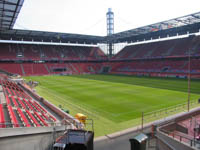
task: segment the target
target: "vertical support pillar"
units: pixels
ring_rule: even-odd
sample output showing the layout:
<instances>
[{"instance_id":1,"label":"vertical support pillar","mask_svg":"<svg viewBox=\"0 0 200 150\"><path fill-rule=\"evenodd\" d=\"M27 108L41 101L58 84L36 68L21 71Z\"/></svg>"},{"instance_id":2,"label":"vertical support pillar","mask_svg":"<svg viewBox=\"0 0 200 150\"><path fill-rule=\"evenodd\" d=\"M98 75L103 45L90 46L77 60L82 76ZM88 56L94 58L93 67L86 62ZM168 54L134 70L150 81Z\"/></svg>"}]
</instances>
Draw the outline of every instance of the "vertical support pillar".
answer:
<instances>
[{"instance_id":1,"label":"vertical support pillar","mask_svg":"<svg viewBox=\"0 0 200 150\"><path fill-rule=\"evenodd\" d=\"M108 48L108 55L110 59L113 55L114 46L113 43L108 43L107 50Z\"/></svg>"}]
</instances>

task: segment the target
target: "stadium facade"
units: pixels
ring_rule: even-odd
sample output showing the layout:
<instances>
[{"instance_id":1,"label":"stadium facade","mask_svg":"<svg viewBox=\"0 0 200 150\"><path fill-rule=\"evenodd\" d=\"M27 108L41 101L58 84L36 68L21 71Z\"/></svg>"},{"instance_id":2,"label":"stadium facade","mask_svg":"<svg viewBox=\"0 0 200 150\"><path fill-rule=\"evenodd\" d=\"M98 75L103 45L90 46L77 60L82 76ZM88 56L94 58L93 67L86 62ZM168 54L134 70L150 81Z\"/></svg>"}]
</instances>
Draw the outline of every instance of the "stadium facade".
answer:
<instances>
[{"instance_id":1,"label":"stadium facade","mask_svg":"<svg viewBox=\"0 0 200 150\"><path fill-rule=\"evenodd\" d=\"M1 71L0 82L0 113L1 111L0 120L0 129L3 148L8 149L15 146L19 149L26 149L27 145L23 143L23 148L19 147L15 144L8 145L6 139L12 136L12 143L16 143L14 136L23 137L18 141L22 142L24 138L30 138L32 142L33 149L41 149L41 147L33 147L40 141L42 141L42 134L48 136L53 134L52 139L46 139L44 150L49 148L49 147L61 133L67 129L82 129L81 123L56 107L33 92L21 83L17 83L7 76L11 74L15 74L23 76L44 75L61 74L59 75L90 74L106 73L113 74L121 74L143 76L175 77L180 78L200 78L200 36L198 35L200 30L200 13L196 13L142 27L118 33L110 34L106 36L98 36L74 34L24 30L13 29L14 24L23 5L24 0L6 0L0 2L1 23L0 24L0 67ZM159 127L157 137L160 144L158 149L172 149L180 144L188 144L188 141L192 143L192 145L183 146L182 149L191 149L196 146L197 137L190 135L197 132L191 132L196 128L194 123L189 124L190 118L189 119L176 121L175 125ZM118 53L112 57L112 45L124 42L129 44ZM186 138L186 135L189 140L184 143L184 139L171 147L168 138L173 137L173 141L179 138ZM109 44L109 55L105 54L96 44ZM193 116L198 118L198 109ZM138 42L147 42L139 45ZM176 39L168 39L174 37ZM168 40L160 40L166 38ZM154 42L151 40L159 40ZM62 126L58 124L62 122Z\"/></svg>"}]
</instances>

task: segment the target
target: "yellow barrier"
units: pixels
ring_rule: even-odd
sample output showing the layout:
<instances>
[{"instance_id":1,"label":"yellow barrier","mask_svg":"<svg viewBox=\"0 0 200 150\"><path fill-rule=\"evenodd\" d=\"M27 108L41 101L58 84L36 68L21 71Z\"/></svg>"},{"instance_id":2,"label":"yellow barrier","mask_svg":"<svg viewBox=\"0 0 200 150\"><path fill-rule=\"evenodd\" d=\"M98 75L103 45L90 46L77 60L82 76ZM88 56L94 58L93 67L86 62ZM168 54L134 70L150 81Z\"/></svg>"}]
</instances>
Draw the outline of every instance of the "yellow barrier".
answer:
<instances>
[{"instance_id":1,"label":"yellow barrier","mask_svg":"<svg viewBox=\"0 0 200 150\"><path fill-rule=\"evenodd\" d=\"M79 113L78 112L75 116L76 119L80 121L80 122L85 124L87 117L86 115Z\"/></svg>"}]
</instances>

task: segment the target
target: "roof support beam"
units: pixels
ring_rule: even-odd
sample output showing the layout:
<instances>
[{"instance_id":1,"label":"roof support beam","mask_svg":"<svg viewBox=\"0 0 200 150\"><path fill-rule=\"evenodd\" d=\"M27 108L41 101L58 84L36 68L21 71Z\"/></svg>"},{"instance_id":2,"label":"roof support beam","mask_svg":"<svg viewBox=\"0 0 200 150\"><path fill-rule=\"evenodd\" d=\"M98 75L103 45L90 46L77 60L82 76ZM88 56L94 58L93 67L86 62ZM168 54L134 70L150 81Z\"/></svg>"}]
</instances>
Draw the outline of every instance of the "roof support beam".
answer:
<instances>
[{"instance_id":1,"label":"roof support beam","mask_svg":"<svg viewBox=\"0 0 200 150\"><path fill-rule=\"evenodd\" d=\"M14 16L11 16L3 14L0 16L0 20L2 18L12 18ZM16 16L15 18L17 18Z\"/></svg>"},{"instance_id":2,"label":"roof support beam","mask_svg":"<svg viewBox=\"0 0 200 150\"><path fill-rule=\"evenodd\" d=\"M175 21L180 22L186 25L190 24L182 20L176 19L175 20Z\"/></svg>"},{"instance_id":3,"label":"roof support beam","mask_svg":"<svg viewBox=\"0 0 200 150\"><path fill-rule=\"evenodd\" d=\"M6 22L10 23L10 20L6 20L4 17L4 19L0 19L1 22ZM0 18L1 18L1 17L0 16Z\"/></svg>"},{"instance_id":4,"label":"roof support beam","mask_svg":"<svg viewBox=\"0 0 200 150\"><path fill-rule=\"evenodd\" d=\"M16 15L17 12L18 14L17 10L19 6L20 8L20 0L18 0L17 3L14 13L14 14L12 18L11 25L10 23L9 29L11 29L14 24L14 20L17 20L13 17Z\"/></svg>"},{"instance_id":5,"label":"roof support beam","mask_svg":"<svg viewBox=\"0 0 200 150\"><path fill-rule=\"evenodd\" d=\"M195 18L200 19L200 16L192 15L191 16Z\"/></svg>"},{"instance_id":6,"label":"roof support beam","mask_svg":"<svg viewBox=\"0 0 200 150\"><path fill-rule=\"evenodd\" d=\"M17 4L12 2L4 1L0 1L0 4L5 4L3 5L7 4L5 5L11 5L16 6ZM23 5L19 5L17 6L21 6Z\"/></svg>"},{"instance_id":7,"label":"roof support beam","mask_svg":"<svg viewBox=\"0 0 200 150\"><path fill-rule=\"evenodd\" d=\"M0 8L0 13L7 12L11 12L12 13L16 11L13 10L7 9L2 8L4 9ZM20 13L18 12L16 12L16 13Z\"/></svg>"},{"instance_id":8,"label":"roof support beam","mask_svg":"<svg viewBox=\"0 0 200 150\"><path fill-rule=\"evenodd\" d=\"M1 28L3 25L3 21L1 21ZM3 3L3 9L4 11L4 6L5 6ZM2 16L4 12L3 10L2 14ZM5 1L2 2L5 3Z\"/></svg>"}]
</instances>

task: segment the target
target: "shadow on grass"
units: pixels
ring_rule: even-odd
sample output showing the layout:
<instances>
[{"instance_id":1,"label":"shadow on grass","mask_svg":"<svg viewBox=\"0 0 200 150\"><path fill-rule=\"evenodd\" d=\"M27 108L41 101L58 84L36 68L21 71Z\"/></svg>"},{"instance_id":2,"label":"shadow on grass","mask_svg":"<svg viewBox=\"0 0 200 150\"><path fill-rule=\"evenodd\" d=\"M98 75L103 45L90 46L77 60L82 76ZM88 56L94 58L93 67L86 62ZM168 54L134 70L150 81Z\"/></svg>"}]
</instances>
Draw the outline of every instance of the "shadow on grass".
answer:
<instances>
[{"instance_id":1,"label":"shadow on grass","mask_svg":"<svg viewBox=\"0 0 200 150\"><path fill-rule=\"evenodd\" d=\"M120 75L76 75L75 77L79 78L83 78L95 80L111 82L116 83L121 83L135 85L147 87L163 89L171 90L176 91L184 92L188 92L188 81L187 79L171 78L150 77L140 77L136 76ZM191 93L196 94L200 94L200 80L196 79L192 79L191 82Z\"/></svg>"}]
</instances>

